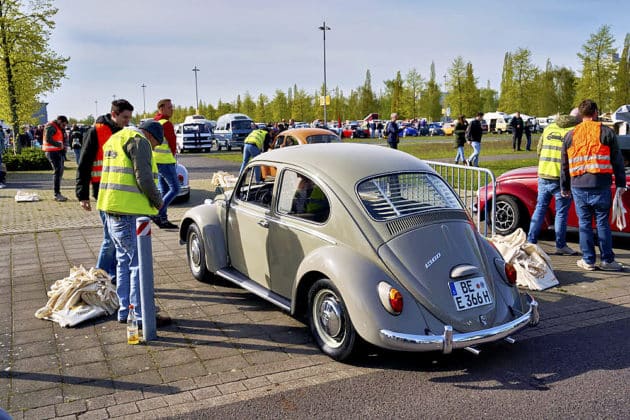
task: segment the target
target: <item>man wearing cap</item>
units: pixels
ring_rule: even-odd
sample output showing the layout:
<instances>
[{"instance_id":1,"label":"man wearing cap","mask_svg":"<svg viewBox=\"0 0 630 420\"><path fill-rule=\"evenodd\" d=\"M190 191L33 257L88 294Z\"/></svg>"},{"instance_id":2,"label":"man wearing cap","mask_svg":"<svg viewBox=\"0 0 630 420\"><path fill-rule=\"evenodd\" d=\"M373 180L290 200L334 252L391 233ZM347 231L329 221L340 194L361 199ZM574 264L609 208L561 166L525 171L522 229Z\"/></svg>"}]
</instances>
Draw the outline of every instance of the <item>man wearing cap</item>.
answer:
<instances>
[{"instance_id":1,"label":"man wearing cap","mask_svg":"<svg viewBox=\"0 0 630 420\"><path fill-rule=\"evenodd\" d=\"M561 149L565 135L580 121L578 109L574 108L569 115L561 115L552 123L545 128L538 143L537 151L539 159L538 170L538 188L536 208L532 216L527 239L529 243L536 244L552 198L555 198L555 213L554 228L556 239L555 255L577 255L575 251L566 244L567 219L572 197L563 197L560 188L561 156Z\"/></svg>"},{"instance_id":2,"label":"man wearing cap","mask_svg":"<svg viewBox=\"0 0 630 420\"><path fill-rule=\"evenodd\" d=\"M157 121L146 121L137 129L127 126L111 136L103 146L103 164L97 204L97 208L105 213L107 227L116 249L117 266L116 275L116 288L119 301L118 322L126 322L130 304L134 304L134 311L139 320L141 315L138 256L136 241L136 217L141 216L156 216L163 203L161 195L156 186L157 175L157 167L152 155L152 150L163 142L163 128Z\"/></svg>"},{"instance_id":3,"label":"man wearing cap","mask_svg":"<svg viewBox=\"0 0 630 420\"><path fill-rule=\"evenodd\" d=\"M54 200L60 202L64 202L68 199L61 194L60 188L64 170L65 150L65 131L68 121L66 116L60 115L53 121L49 122L46 126L44 133L42 148L54 171L53 179L54 193Z\"/></svg>"}]
</instances>

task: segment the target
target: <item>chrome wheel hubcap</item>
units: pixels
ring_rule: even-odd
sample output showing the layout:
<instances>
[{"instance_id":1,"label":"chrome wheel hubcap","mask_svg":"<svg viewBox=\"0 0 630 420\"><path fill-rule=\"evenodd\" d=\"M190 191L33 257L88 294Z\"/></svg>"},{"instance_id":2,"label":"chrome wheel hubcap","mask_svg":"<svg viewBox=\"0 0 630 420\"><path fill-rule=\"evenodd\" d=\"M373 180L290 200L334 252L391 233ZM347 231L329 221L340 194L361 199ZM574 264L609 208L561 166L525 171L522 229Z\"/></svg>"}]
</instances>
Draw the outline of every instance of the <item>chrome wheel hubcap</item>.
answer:
<instances>
[{"instance_id":1,"label":"chrome wheel hubcap","mask_svg":"<svg viewBox=\"0 0 630 420\"><path fill-rule=\"evenodd\" d=\"M313 309L313 317L315 322L315 326L322 340L330 347L339 347L343 340L345 335L345 330L343 309L337 296L329 290L320 290L315 297Z\"/></svg>"}]
</instances>

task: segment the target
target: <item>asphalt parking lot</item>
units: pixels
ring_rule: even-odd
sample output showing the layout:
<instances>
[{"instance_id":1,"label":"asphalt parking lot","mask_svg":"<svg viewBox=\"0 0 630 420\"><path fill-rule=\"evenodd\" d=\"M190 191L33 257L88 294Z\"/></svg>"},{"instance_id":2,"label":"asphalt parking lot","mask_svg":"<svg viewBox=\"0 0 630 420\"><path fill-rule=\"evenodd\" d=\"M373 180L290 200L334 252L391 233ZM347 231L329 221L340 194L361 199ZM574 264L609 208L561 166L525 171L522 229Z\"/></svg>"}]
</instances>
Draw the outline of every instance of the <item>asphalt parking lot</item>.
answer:
<instances>
[{"instance_id":1,"label":"asphalt parking lot","mask_svg":"<svg viewBox=\"0 0 630 420\"><path fill-rule=\"evenodd\" d=\"M97 212L84 212L75 199L62 204L54 201L45 177L38 175L9 174L9 188L0 191L0 318L0 406L16 418L104 418L128 416L151 418L182 414L364 375L388 369L390 354L385 354L356 365L337 363L322 355L312 340L305 324L241 289L224 282L209 284L197 282L188 271L185 248L178 244L177 232L152 228L156 301L162 311L173 318L173 325L158 330L158 339L144 345L130 346L126 344L125 328L112 317L89 321L75 328L61 328L52 322L36 319L33 313L47 302L46 292L55 281L66 276L73 265L93 266L100 246L101 230ZM560 286L533 294L541 303L541 324L514 337L520 341L618 321L630 319L630 286L628 272L583 272L575 265L576 257L551 256ZM175 205L170 211L170 218L177 222L187 208L212 196L209 183L215 169L234 170L234 164L191 155L183 158L191 171L191 202ZM16 203L13 199L18 189L38 192L41 202ZM615 241L617 260L630 267L630 250L624 241ZM74 198L72 177L66 176L62 193ZM552 250L551 236L542 241L543 249ZM577 235L570 234L569 243L576 248Z\"/></svg>"}]
</instances>

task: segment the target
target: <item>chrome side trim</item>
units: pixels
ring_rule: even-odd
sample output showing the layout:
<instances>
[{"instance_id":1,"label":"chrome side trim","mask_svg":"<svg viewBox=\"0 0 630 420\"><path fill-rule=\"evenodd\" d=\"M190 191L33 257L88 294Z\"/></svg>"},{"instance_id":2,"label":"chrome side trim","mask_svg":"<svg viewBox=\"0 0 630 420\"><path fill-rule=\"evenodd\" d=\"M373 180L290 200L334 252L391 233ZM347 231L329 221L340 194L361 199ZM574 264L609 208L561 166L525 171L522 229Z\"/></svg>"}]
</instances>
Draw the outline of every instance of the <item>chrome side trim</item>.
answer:
<instances>
[{"instance_id":1,"label":"chrome side trim","mask_svg":"<svg viewBox=\"0 0 630 420\"><path fill-rule=\"evenodd\" d=\"M291 301L277 294L255 282L234 269L228 268L218 270L215 274L231 282L277 306L286 312L290 312L291 308Z\"/></svg>"},{"instance_id":2,"label":"chrome side trim","mask_svg":"<svg viewBox=\"0 0 630 420\"><path fill-rule=\"evenodd\" d=\"M411 351L441 351L445 354L449 354L454 349L459 349L473 346L506 338L524 328L528 326L534 326L538 324L539 320L538 302L528 294L526 295L529 306L529 310L519 317L507 323L488 329L464 333L453 333L450 325L444 326L444 335L419 335L402 333L384 329L379 330L383 347L394 350Z\"/></svg>"}]
</instances>

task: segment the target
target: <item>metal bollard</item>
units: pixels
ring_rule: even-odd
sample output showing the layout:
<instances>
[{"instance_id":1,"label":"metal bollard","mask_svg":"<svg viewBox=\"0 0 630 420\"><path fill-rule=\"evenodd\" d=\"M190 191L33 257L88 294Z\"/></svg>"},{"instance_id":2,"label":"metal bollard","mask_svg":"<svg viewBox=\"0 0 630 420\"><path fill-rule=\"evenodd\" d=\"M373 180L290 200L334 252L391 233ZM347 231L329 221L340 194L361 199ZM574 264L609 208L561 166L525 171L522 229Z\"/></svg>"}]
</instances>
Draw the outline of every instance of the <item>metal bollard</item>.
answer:
<instances>
[{"instance_id":1,"label":"metal bollard","mask_svg":"<svg viewBox=\"0 0 630 420\"><path fill-rule=\"evenodd\" d=\"M147 217L139 217L136 221L137 244L139 264L140 294L142 321L143 341L153 340L157 338L156 329L156 312L154 298L154 282L152 252L151 233L151 220Z\"/></svg>"}]
</instances>

